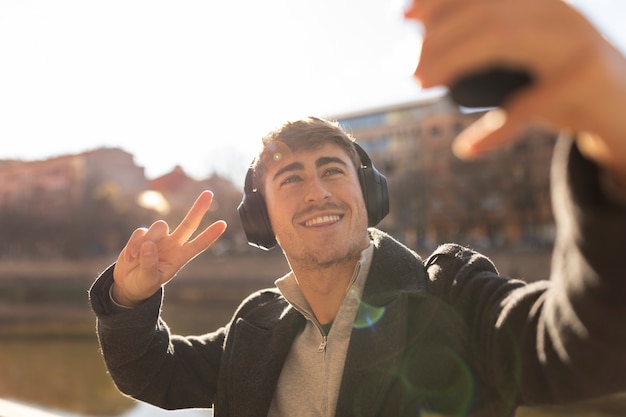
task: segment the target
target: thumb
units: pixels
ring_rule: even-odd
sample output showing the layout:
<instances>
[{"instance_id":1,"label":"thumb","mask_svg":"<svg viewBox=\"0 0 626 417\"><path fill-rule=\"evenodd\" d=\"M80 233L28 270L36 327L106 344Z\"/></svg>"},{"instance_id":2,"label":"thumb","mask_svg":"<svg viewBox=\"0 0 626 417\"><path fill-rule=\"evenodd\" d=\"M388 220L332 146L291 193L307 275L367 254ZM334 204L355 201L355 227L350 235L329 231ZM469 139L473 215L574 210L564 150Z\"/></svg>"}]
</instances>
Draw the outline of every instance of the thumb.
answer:
<instances>
[{"instance_id":1,"label":"thumb","mask_svg":"<svg viewBox=\"0 0 626 417\"><path fill-rule=\"evenodd\" d=\"M489 148L494 146L502 135L496 134L501 132L507 121L507 116L503 109L498 108L488 112L459 134L453 143L453 151L455 155L461 159L470 160L479 156Z\"/></svg>"}]
</instances>

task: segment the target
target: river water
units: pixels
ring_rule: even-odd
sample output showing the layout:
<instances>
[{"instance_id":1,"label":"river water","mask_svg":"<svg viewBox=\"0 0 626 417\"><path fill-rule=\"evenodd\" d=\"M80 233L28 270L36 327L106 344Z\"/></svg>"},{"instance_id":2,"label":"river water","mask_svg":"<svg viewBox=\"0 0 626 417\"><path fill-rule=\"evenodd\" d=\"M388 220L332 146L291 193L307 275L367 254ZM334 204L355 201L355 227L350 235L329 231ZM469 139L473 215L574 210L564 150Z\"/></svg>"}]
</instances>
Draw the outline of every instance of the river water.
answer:
<instances>
[{"instance_id":1,"label":"river water","mask_svg":"<svg viewBox=\"0 0 626 417\"><path fill-rule=\"evenodd\" d=\"M130 417L170 415L182 415L192 417L209 416L213 414L207 411L173 412L166 412L130 399L120 394L115 387L106 371L94 336L93 338L83 337L45 337L4 339L0 343L0 398L34 406L62 415L86 417ZM0 417L4 416L0 406Z\"/></svg>"},{"instance_id":2,"label":"river water","mask_svg":"<svg viewBox=\"0 0 626 417\"><path fill-rule=\"evenodd\" d=\"M17 297L0 284L0 400L15 402L51 412L55 415L77 417L155 417L163 415L174 415L190 417L203 417L212 415L210 410L173 411L167 412L125 397L117 390L106 371L100 352L95 331L95 318L88 305L86 295L89 283L82 283L71 290L69 283L62 294L55 299L22 295L32 293L31 289L21 289ZM249 286L238 286L218 284L212 285L203 284L177 288L173 286L166 296L163 315L174 332L181 334L197 334L213 330L227 322L240 301L254 289ZM19 415L14 412L4 415L0 406L0 417L12 417ZM41 289L44 284L38 282L33 288ZM52 289L46 288L45 293L50 294Z\"/></svg>"},{"instance_id":3,"label":"river water","mask_svg":"<svg viewBox=\"0 0 626 417\"><path fill-rule=\"evenodd\" d=\"M85 417L84 413L82 415L60 410L48 408L39 405L29 404L11 400L0 399L0 417ZM137 403L128 411L117 417L166 417L170 416L177 417L212 417L213 413L211 409L205 410L183 410L169 411L160 409L145 403Z\"/></svg>"}]
</instances>

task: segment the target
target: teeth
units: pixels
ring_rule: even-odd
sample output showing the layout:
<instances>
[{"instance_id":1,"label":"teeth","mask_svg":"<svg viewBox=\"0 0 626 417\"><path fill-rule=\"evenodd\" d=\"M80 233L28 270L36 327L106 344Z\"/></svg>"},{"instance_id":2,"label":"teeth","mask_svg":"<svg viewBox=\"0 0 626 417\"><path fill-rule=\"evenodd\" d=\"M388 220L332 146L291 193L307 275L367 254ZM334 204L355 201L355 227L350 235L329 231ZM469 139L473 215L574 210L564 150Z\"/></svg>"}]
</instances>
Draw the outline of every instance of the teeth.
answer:
<instances>
[{"instance_id":1,"label":"teeth","mask_svg":"<svg viewBox=\"0 0 626 417\"><path fill-rule=\"evenodd\" d=\"M328 215L326 216L322 216L309 220L305 222L305 226L312 226L324 223L329 223L338 221L341 217L337 215Z\"/></svg>"}]
</instances>

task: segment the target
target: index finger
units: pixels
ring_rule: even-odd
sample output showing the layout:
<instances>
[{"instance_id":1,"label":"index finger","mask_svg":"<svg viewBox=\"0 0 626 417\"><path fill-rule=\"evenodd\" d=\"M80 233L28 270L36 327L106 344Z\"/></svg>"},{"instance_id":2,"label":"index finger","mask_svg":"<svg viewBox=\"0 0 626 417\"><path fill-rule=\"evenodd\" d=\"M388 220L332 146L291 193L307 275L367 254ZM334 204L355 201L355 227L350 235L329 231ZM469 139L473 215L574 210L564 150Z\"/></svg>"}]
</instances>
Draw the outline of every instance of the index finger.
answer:
<instances>
[{"instance_id":1,"label":"index finger","mask_svg":"<svg viewBox=\"0 0 626 417\"><path fill-rule=\"evenodd\" d=\"M201 193L196 200L181 222L171 234L172 237L181 243L186 242L197 229L206 213L210 207L213 197L213 193L207 189Z\"/></svg>"}]
</instances>

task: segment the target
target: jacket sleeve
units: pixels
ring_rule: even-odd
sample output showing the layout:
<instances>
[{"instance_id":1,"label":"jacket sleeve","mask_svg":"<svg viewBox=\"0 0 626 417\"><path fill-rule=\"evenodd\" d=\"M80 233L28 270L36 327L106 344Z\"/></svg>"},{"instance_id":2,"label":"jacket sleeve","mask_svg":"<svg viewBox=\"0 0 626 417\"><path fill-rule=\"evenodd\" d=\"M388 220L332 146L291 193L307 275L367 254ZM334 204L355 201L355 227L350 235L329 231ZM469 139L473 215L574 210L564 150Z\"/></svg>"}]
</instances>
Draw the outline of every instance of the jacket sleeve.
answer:
<instances>
[{"instance_id":1,"label":"jacket sleeve","mask_svg":"<svg viewBox=\"0 0 626 417\"><path fill-rule=\"evenodd\" d=\"M498 276L497 270L487 258L469 249L454 245L443 245L425 263L434 291L452 305L466 321L478 372L498 390L502 396L527 405L576 401L626 390L626 232L626 207L605 195L600 184L598 167L583 158L571 140L561 139L555 150L552 172L552 194L557 233L549 281L541 281L530 284Z\"/></svg>"},{"instance_id":2,"label":"jacket sleeve","mask_svg":"<svg viewBox=\"0 0 626 417\"><path fill-rule=\"evenodd\" d=\"M191 408L207 408L212 406L215 394L223 342L226 331L225 327L213 333L195 337L173 336L159 314L163 295L162 290L134 309L121 309L113 304L110 298L109 291L113 281L112 265L95 282L89 292L91 306L97 317L97 329L99 341L106 366L116 385L123 393L138 399L166 409Z\"/></svg>"}]
</instances>

